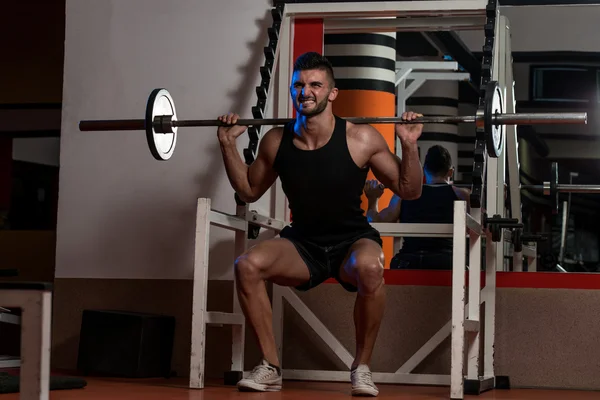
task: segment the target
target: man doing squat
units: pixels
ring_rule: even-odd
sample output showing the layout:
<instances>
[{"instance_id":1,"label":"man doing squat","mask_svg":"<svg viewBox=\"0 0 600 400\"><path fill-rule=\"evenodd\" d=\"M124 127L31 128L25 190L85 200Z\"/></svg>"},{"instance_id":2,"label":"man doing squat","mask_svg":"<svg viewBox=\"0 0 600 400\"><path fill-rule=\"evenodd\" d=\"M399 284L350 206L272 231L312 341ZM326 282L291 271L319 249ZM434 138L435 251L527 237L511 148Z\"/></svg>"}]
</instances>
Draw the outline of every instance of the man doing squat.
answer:
<instances>
[{"instance_id":1,"label":"man doing squat","mask_svg":"<svg viewBox=\"0 0 600 400\"><path fill-rule=\"evenodd\" d=\"M263 359L247 378L237 383L240 390L267 391L280 390L282 385L281 371L272 328L272 311L264 281L284 286L292 286L300 290L309 290L332 276L348 291L357 292L354 313L356 336L356 354L351 370L352 395L378 396L378 390L372 380L369 364L383 314L385 299L383 272L384 259L379 232L371 227L361 207L361 196L369 169L390 189L404 199L415 199L420 196L422 187L422 172L417 149L417 141L422 131L422 124L397 124L395 130L402 145L402 161L390 151L382 135L370 125L355 125L333 114L332 104L338 94L331 63L318 53L310 52L299 56L294 65L289 92L298 116L294 121L282 127L274 128L265 133L260 143L256 159L250 167L244 163L236 146L236 140L247 128L236 125L239 115L231 113L218 118L228 126L220 126L217 132L227 175L233 188L241 199L248 203L258 200L279 177L294 220L281 231L279 237L264 241L249 249L235 261L235 277L241 307L258 340ZM412 113L404 113L402 119L411 120L421 115Z\"/></svg>"}]
</instances>

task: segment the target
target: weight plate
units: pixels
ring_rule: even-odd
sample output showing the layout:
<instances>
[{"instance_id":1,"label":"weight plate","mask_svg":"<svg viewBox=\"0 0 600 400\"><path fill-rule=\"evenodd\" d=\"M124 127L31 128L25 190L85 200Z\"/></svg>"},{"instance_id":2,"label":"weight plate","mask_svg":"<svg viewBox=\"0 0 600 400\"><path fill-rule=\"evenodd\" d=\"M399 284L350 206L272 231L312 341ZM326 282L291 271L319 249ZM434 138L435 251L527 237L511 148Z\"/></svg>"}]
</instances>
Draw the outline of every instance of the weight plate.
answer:
<instances>
[{"instance_id":1,"label":"weight plate","mask_svg":"<svg viewBox=\"0 0 600 400\"><path fill-rule=\"evenodd\" d=\"M553 202L553 211L552 209L553 214L558 214L559 208L559 194L557 186L558 186L558 162L552 162L551 166L550 193L550 197Z\"/></svg>"},{"instance_id":2,"label":"weight plate","mask_svg":"<svg viewBox=\"0 0 600 400\"><path fill-rule=\"evenodd\" d=\"M492 236L492 241L494 242L498 242L501 240L502 228L496 223L492 223L490 227L490 229Z\"/></svg>"},{"instance_id":3,"label":"weight plate","mask_svg":"<svg viewBox=\"0 0 600 400\"><path fill-rule=\"evenodd\" d=\"M522 252L523 247L522 234L522 229L520 228L514 228L512 232L512 240L514 248L512 249L516 252Z\"/></svg>"},{"instance_id":4,"label":"weight plate","mask_svg":"<svg viewBox=\"0 0 600 400\"><path fill-rule=\"evenodd\" d=\"M495 114L504 114L502 94L500 87L497 81L490 81L486 88L485 97L484 127L486 139L486 146L488 154L491 158L498 158L502 153L504 138L505 125L495 125L493 117Z\"/></svg>"},{"instance_id":5,"label":"weight plate","mask_svg":"<svg viewBox=\"0 0 600 400\"><path fill-rule=\"evenodd\" d=\"M152 91L148 99L146 108L145 123L146 134L148 145L153 156L157 160L162 161L170 159L176 146L177 136L177 127L172 127L172 132L162 133L156 132L154 124L155 117L164 115L171 116L173 121L177 119L175 107L173 99L170 94L166 89L160 88Z\"/></svg>"}]
</instances>

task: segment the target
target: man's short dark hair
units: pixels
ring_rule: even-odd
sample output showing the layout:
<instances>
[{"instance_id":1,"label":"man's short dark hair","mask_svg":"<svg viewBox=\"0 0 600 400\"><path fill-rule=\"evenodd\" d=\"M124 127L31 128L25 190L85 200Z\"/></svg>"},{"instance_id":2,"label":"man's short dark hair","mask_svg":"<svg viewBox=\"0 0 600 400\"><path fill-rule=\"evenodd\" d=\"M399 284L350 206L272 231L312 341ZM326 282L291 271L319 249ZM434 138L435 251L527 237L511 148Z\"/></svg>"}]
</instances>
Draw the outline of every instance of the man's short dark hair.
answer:
<instances>
[{"instance_id":1,"label":"man's short dark hair","mask_svg":"<svg viewBox=\"0 0 600 400\"><path fill-rule=\"evenodd\" d=\"M446 148L440 145L433 145L428 151L425 158L424 169L430 174L434 176L445 176L448 172L452 166L452 160L450 154Z\"/></svg>"},{"instance_id":2,"label":"man's short dark hair","mask_svg":"<svg viewBox=\"0 0 600 400\"><path fill-rule=\"evenodd\" d=\"M332 88L335 87L335 80L334 73L332 65L328 59L324 56L316 52L306 52L298 57L294 63L293 72L307 70L311 70L315 69L324 70L328 73L330 80L330 84Z\"/></svg>"}]
</instances>

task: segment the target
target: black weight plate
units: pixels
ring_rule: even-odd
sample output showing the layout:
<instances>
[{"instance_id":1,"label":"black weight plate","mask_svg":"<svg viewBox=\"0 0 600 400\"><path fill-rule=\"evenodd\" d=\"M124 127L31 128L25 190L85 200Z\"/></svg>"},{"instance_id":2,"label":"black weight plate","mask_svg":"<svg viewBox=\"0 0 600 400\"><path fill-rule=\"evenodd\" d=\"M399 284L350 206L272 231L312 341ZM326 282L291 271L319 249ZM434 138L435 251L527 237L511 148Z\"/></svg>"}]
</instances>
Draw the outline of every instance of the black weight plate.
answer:
<instances>
[{"instance_id":1,"label":"black weight plate","mask_svg":"<svg viewBox=\"0 0 600 400\"><path fill-rule=\"evenodd\" d=\"M512 232L512 240L514 248L513 248L515 252L522 252L523 247L522 236L522 230L519 228L515 228Z\"/></svg>"},{"instance_id":2,"label":"black weight plate","mask_svg":"<svg viewBox=\"0 0 600 400\"><path fill-rule=\"evenodd\" d=\"M492 223L490 226L490 230L492 234L492 241L494 242L498 242L501 240L501 236L502 232L501 233L502 228L496 223Z\"/></svg>"}]
</instances>

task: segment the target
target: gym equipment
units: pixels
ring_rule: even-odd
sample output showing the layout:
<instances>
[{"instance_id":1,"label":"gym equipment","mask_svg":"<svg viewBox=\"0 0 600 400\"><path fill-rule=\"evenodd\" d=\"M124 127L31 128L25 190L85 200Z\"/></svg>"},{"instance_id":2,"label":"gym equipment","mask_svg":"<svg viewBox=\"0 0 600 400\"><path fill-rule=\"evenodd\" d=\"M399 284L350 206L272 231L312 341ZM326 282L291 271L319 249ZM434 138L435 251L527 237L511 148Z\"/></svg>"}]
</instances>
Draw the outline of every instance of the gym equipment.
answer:
<instances>
[{"instance_id":1,"label":"gym equipment","mask_svg":"<svg viewBox=\"0 0 600 400\"><path fill-rule=\"evenodd\" d=\"M175 326L175 320L173 316L153 314L129 311L84 309L82 313L77 361L77 369L85 375L98 374L128 378L153 378L160 377L169 378L172 374L172 357Z\"/></svg>"},{"instance_id":2,"label":"gym equipment","mask_svg":"<svg viewBox=\"0 0 600 400\"><path fill-rule=\"evenodd\" d=\"M484 108L479 108L477 112L479 117L477 127L484 129L485 135L485 140L487 151L490 157L497 158L502 152L502 148L504 137L504 126L495 122L491 116L495 116L504 115L503 110L503 104L501 91L498 82L492 81L487 86L484 96Z\"/></svg>"},{"instance_id":3,"label":"gym equipment","mask_svg":"<svg viewBox=\"0 0 600 400\"><path fill-rule=\"evenodd\" d=\"M592 185L570 184L558 184L553 186L551 182L544 182L543 185L528 184L522 185L519 187L524 190L543 190L545 195L552 195L558 192L571 193L595 193L600 192L600 185ZM471 187L471 185L463 184L456 184L453 186L462 187Z\"/></svg>"},{"instance_id":4,"label":"gym equipment","mask_svg":"<svg viewBox=\"0 0 600 400\"><path fill-rule=\"evenodd\" d=\"M52 306L53 284L46 282L0 282L0 305L22 310L20 336L20 360L19 387L20 399L48 399L50 387L50 357L52 314ZM5 382L0 381L0 385Z\"/></svg>"},{"instance_id":5,"label":"gym equipment","mask_svg":"<svg viewBox=\"0 0 600 400\"><path fill-rule=\"evenodd\" d=\"M413 124L424 123L474 123L481 127L485 127L488 150L490 157L499 157L501 150L503 135L502 126L512 124L516 125L537 124L587 124L587 113L524 113L506 114L502 113L499 85L496 81L491 81L486 92L490 101L486 101L485 111L478 111L476 115L464 116L426 116L410 121L405 121L400 117L365 117L347 118L348 121L358 124L375 124L398 123ZM80 131L122 131L145 130L148 143L151 152L155 159L162 161L170 159L176 146L178 127L206 127L227 125L217 120L178 120L173 99L168 90L163 88L153 89L148 99L146 108L145 119L111 120L86 120L80 121L79 126ZM293 120L288 118L277 118L273 119L244 119L238 120L237 124L246 126L283 125Z\"/></svg>"},{"instance_id":6,"label":"gym equipment","mask_svg":"<svg viewBox=\"0 0 600 400\"><path fill-rule=\"evenodd\" d=\"M498 215L494 215L491 217L484 215L482 219L484 228L489 228L491 233L493 242L500 242L502 229L510 229L514 230L523 228L523 224L519 222L517 218L505 218Z\"/></svg>"},{"instance_id":7,"label":"gym equipment","mask_svg":"<svg viewBox=\"0 0 600 400\"><path fill-rule=\"evenodd\" d=\"M522 228L516 228L512 230L511 237L511 242L513 245L513 250L516 252L521 252L523 249L523 243L530 243L534 242L537 243L542 242L548 240L548 234L541 234L523 233Z\"/></svg>"},{"instance_id":8,"label":"gym equipment","mask_svg":"<svg viewBox=\"0 0 600 400\"><path fill-rule=\"evenodd\" d=\"M519 187L524 190L543 190L545 195L552 195L558 192L573 193L595 193L600 192L600 185L592 185L570 184L557 184L553 185L553 182L544 182L543 185L528 184L522 185ZM458 183L453 186L469 188L471 185Z\"/></svg>"},{"instance_id":9,"label":"gym equipment","mask_svg":"<svg viewBox=\"0 0 600 400\"><path fill-rule=\"evenodd\" d=\"M551 167L551 180L548 185L544 184L544 195L550 195L553 202L553 213L557 215L559 208L559 202L558 181L558 162L552 162ZM545 188L549 186L549 190Z\"/></svg>"},{"instance_id":10,"label":"gym equipment","mask_svg":"<svg viewBox=\"0 0 600 400\"><path fill-rule=\"evenodd\" d=\"M545 195L551 195L562 192L567 193L595 193L600 192L600 185L593 185L571 184L552 184L555 182L544 182L544 185L521 185L521 189L543 190Z\"/></svg>"},{"instance_id":11,"label":"gym equipment","mask_svg":"<svg viewBox=\"0 0 600 400\"><path fill-rule=\"evenodd\" d=\"M521 189L542 190L544 195L549 195L553 203L553 212L554 214L558 213L559 207L559 193L600 193L600 185L570 184L560 184L558 180L558 162L552 162L551 167L551 181L546 181L541 185L521 185Z\"/></svg>"},{"instance_id":12,"label":"gym equipment","mask_svg":"<svg viewBox=\"0 0 600 400\"><path fill-rule=\"evenodd\" d=\"M520 185L520 189L525 190L532 190L543 191L544 195L549 195L555 198L556 206L558 208L558 193L600 193L600 185L570 184L558 184L558 175L557 170L558 166L553 163L552 170L553 181L549 182L545 182L542 184L524 184ZM472 188L472 184L460 183L454 183L452 185L457 187ZM386 189L384 185L380 183L379 188Z\"/></svg>"}]
</instances>

